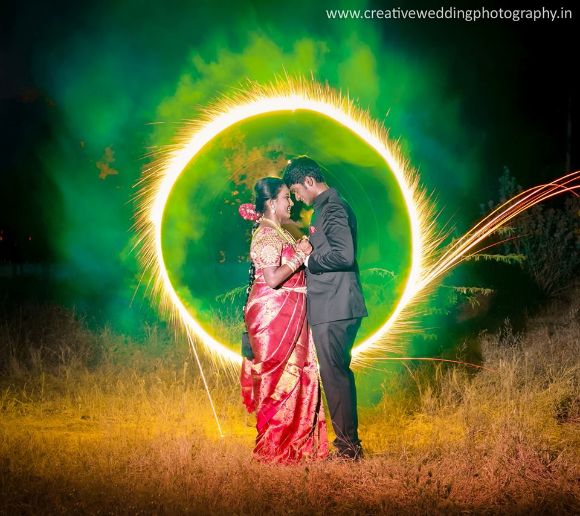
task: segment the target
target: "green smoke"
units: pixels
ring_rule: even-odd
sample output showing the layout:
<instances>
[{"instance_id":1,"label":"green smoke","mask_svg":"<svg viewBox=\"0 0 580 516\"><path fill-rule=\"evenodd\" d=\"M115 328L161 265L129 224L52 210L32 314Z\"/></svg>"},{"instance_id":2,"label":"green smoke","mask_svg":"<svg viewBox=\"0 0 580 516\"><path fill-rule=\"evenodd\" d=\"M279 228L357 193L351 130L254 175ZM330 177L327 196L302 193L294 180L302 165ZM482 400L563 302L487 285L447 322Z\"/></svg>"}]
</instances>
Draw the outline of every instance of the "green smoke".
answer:
<instances>
[{"instance_id":1,"label":"green smoke","mask_svg":"<svg viewBox=\"0 0 580 516\"><path fill-rule=\"evenodd\" d=\"M350 95L391 130L429 187L438 188L445 205L464 198L478 174L476 145L467 161L454 155L451 149L470 147L459 111L459 100L449 97L444 89L446 70L426 61L410 48L384 44L377 22L326 19L324 5L293 1L290 5L263 3L197 3L166 2L143 9L141 3L130 1L116 6L87 8L87 17L78 28L68 26L40 56L34 70L55 104L54 129L58 138L43 154L44 168L60 189L63 216L53 223L54 244L69 273L59 284L60 299L83 309L122 331L137 332L145 320L155 319L140 291L130 304L141 275L132 248L133 187L147 162L146 153L170 144L183 121L194 117L217 97L244 86L248 79L263 84L285 75L312 77ZM186 301L208 311L219 310L213 303L227 287L219 283L220 267L231 266L231 287L244 283L245 275L239 244L241 227L237 221L225 241L216 240L215 214L222 223L235 219L236 202L246 191L231 195L236 152L249 152L255 147L274 165L294 153L306 152L333 171L330 180L358 207L361 227L361 268L382 268L404 278L407 255L393 253L393 243L404 236L405 219L397 218L399 200L390 182L376 179L389 174L354 138L345 136L339 145L318 136L321 126L330 134L339 130L320 118L300 114L260 121L238 128L239 134L224 135L199 162L191 163L171 198L166 220L167 238L164 242L173 277ZM209 264L216 269L199 283L190 276L196 268ZM392 307L392 293L378 298L373 302L384 304L384 314ZM220 172L224 156L232 161L228 175ZM309 139L308 149L296 138L301 130ZM333 2L332 8L349 8L348 2Z\"/></svg>"}]
</instances>

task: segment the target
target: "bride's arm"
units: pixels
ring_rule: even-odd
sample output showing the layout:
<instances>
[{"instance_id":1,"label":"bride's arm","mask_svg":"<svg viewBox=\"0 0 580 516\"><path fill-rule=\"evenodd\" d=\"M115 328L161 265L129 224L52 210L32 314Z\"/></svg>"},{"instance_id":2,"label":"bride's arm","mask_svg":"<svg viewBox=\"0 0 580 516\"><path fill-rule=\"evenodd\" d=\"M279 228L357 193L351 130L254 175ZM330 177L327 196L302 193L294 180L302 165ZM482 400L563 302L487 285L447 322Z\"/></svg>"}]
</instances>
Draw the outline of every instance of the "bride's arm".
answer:
<instances>
[{"instance_id":1,"label":"bride's arm","mask_svg":"<svg viewBox=\"0 0 580 516\"><path fill-rule=\"evenodd\" d=\"M297 250L294 256L290 261L280 266L268 267L263 268L263 274L266 284L273 289L278 287L296 271L304 262L305 254Z\"/></svg>"}]
</instances>

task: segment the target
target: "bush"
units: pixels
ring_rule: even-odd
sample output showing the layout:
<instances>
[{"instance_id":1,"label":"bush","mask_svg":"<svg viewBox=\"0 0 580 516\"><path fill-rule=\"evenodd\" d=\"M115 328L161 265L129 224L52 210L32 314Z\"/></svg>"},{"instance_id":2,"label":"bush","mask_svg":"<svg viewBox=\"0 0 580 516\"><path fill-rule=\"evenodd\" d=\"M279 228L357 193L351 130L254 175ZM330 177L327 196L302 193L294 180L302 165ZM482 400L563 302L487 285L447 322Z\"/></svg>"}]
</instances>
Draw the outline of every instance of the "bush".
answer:
<instances>
[{"instance_id":1,"label":"bush","mask_svg":"<svg viewBox=\"0 0 580 516\"><path fill-rule=\"evenodd\" d=\"M511 226L502 228L499 236L502 241L501 250L503 255L520 255L524 257L520 265L544 294L553 295L559 292L578 274L580 266L580 197L570 196L556 201L535 205L511 221ZM485 208L482 204L482 213L486 208L490 211L520 192L522 188L506 166L499 181L499 199L497 203L490 200Z\"/></svg>"}]
</instances>

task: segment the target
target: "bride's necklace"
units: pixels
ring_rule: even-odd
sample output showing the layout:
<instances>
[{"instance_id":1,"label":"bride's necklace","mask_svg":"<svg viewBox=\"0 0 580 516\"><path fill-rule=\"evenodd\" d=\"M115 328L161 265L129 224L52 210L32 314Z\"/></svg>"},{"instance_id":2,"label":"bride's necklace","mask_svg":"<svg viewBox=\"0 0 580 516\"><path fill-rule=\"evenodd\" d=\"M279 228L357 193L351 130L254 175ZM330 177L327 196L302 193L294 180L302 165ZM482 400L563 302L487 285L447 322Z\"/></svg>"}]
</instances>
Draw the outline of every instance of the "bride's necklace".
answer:
<instances>
[{"instance_id":1,"label":"bride's necklace","mask_svg":"<svg viewBox=\"0 0 580 516\"><path fill-rule=\"evenodd\" d=\"M280 235L284 239L291 244L294 245L296 244L296 241L289 232L284 229L281 225L265 217L260 218L260 223L265 223L269 226L275 229Z\"/></svg>"}]
</instances>

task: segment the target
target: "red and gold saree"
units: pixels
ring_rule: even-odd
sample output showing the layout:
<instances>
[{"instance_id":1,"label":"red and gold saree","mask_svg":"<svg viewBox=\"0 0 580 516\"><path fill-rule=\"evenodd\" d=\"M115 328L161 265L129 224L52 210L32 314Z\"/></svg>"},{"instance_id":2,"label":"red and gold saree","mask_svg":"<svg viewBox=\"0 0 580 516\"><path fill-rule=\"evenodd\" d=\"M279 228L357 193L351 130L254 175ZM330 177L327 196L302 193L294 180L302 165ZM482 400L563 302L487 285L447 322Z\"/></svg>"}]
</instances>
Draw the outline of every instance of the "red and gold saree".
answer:
<instances>
[{"instance_id":1,"label":"red and gold saree","mask_svg":"<svg viewBox=\"0 0 580 516\"><path fill-rule=\"evenodd\" d=\"M255 458L263 462L292 464L304 460L314 460L326 457L328 453L326 428L316 356L312 339L306 316L306 293L304 268L300 268L275 290L267 285L263 276L263 268L282 265L294 255L295 248L286 241L276 229L269 227L260 227L253 235L250 255L256 269L255 278L245 310L245 320L254 356L254 360L243 359L241 379L243 401L249 412L256 412L258 433L254 453Z\"/></svg>"}]
</instances>

